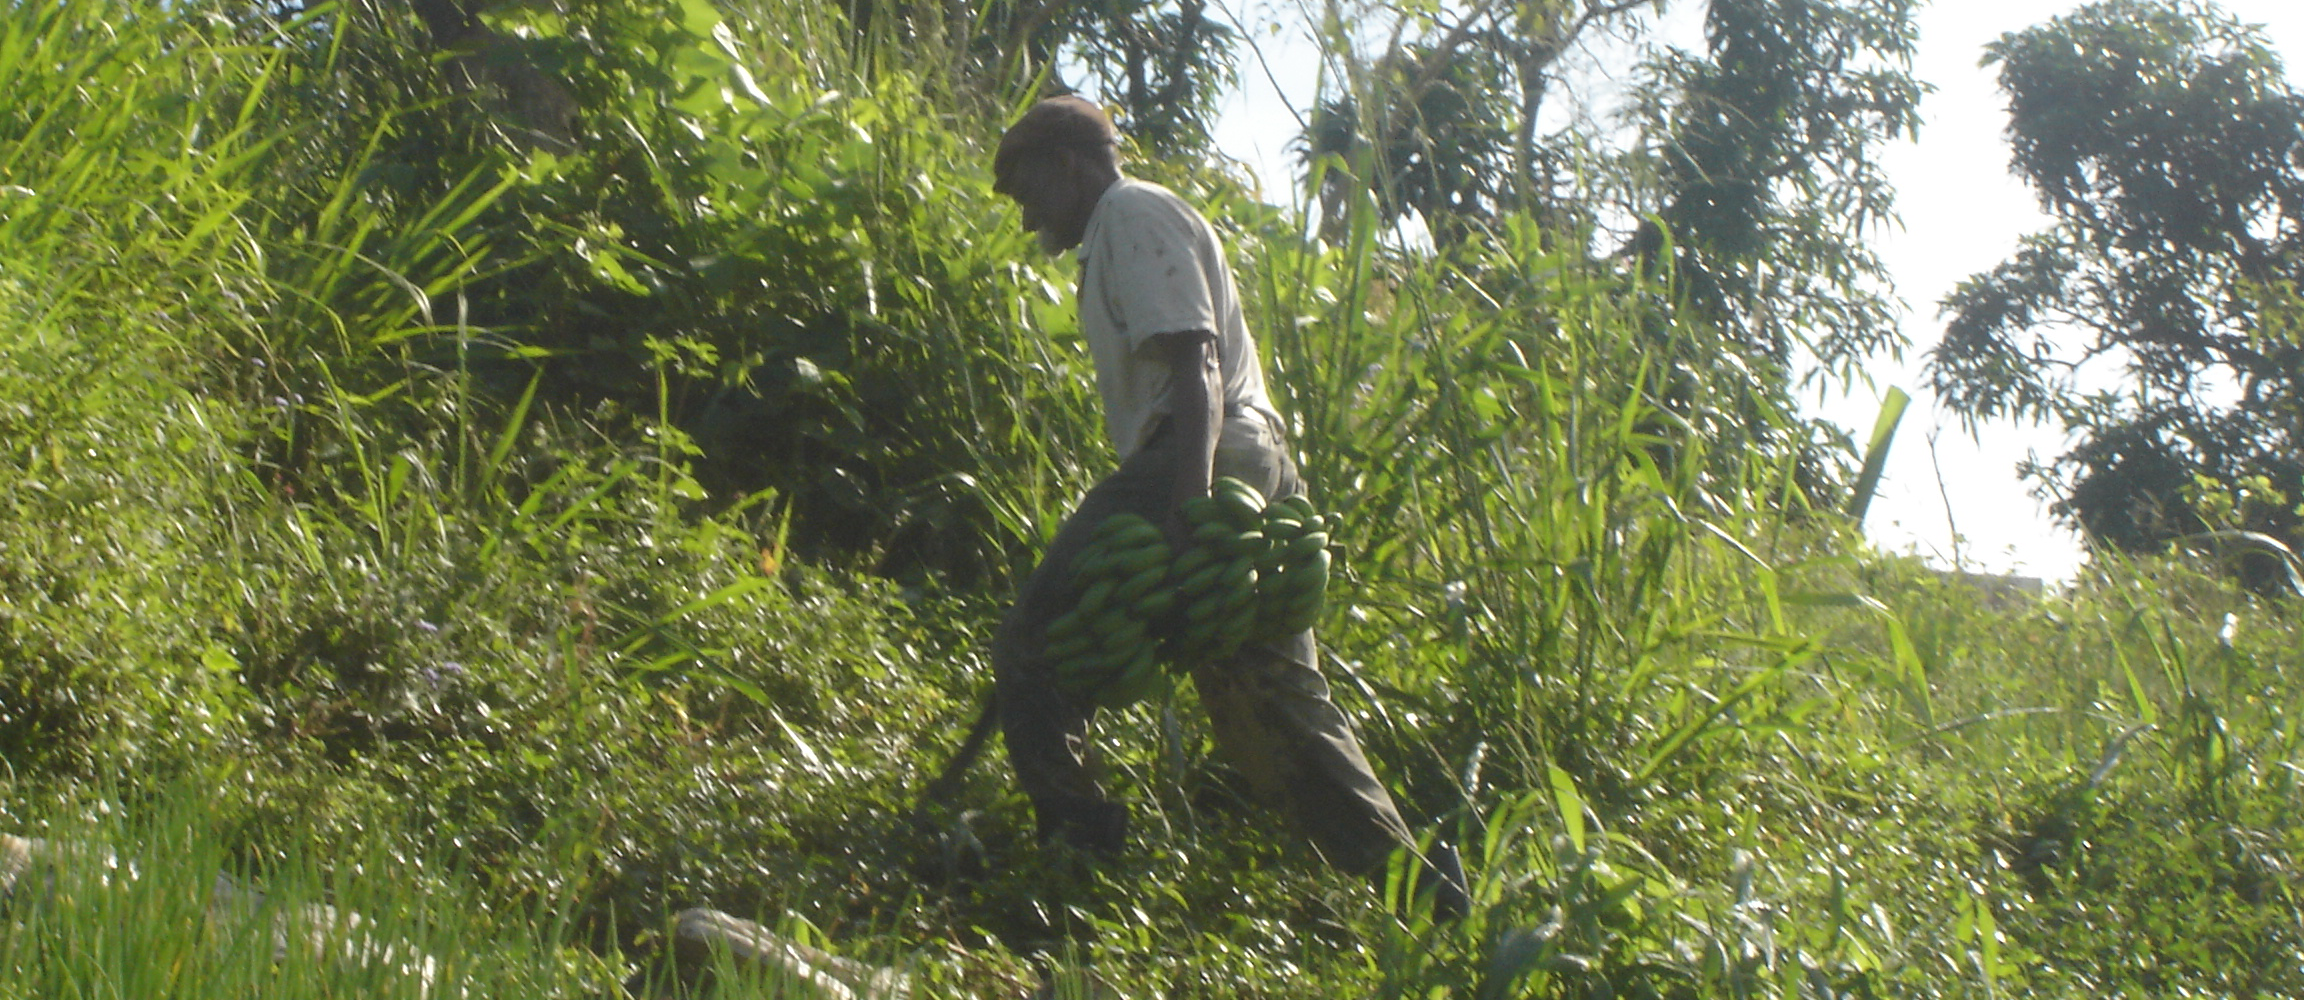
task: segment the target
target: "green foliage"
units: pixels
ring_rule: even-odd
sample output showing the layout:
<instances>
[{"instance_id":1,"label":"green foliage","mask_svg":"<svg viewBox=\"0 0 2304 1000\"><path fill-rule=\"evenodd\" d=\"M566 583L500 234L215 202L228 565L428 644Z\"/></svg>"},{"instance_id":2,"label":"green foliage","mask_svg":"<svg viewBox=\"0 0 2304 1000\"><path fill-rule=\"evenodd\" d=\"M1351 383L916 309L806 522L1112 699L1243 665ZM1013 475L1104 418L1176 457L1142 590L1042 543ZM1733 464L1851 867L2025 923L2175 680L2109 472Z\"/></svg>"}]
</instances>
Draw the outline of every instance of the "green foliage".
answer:
<instances>
[{"instance_id":1,"label":"green foliage","mask_svg":"<svg viewBox=\"0 0 2304 1000\"><path fill-rule=\"evenodd\" d=\"M8 268L25 282L0 287L17 338L0 351L0 421L9 426L4 498L0 503L7 539L0 552L0 657L0 753L15 767L76 770L138 750L163 734L216 738L235 730L241 701L210 618L185 613L188 592L206 596L231 585L231 574L210 562L207 553L230 549L233 521L248 492L222 431L244 418L229 408L184 392L172 382L184 360L159 347L176 331L147 321L133 298L126 313L34 299L46 268ZM109 329L117 338L76 349L78 329Z\"/></svg>"},{"instance_id":2,"label":"green foliage","mask_svg":"<svg viewBox=\"0 0 2304 1000\"><path fill-rule=\"evenodd\" d=\"M1065 433L1086 403L1076 377L1084 358L1033 335L1048 324L1032 298L1053 299L1044 278L1017 265L1023 244L982 190L952 186L977 173L975 148L934 123L921 80L894 72L870 87L809 55L831 45L833 26L691 5L603 4L570 14L506 13L504 26L550 42L551 63L587 110L578 152L533 152L513 164L489 144L399 145L364 176L411 178L407 190L446 200L464 177L498 177L485 200L454 214L460 248L488 252L458 289L455 323L433 322L395 340L400 358L468 370L506 394L541 359L544 400L684 436L702 484L721 499L772 488L792 506L800 550L811 557L869 558L893 575L1005 579L1009 547L1044 530L1038 500L1005 488L1009 471L1046 462L1040 443ZM422 112L390 112L379 130L404 117L445 119L426 128L444 135L478 110L455 102ZM347 20L356 45L404 49L395 34ZM1081 482L1088 473L1070 462L1040 469L1047 482ZM334 85L349 90L375 81L353 73ZM1037 355L1037 372L1013 363Z\"/></svg>"},{"instance_id":3,"label":"green foliage","mask_svg":"<svg viewBox=\"0 0 2304 1000\"><path fill-rule=\"evenodd\" d=\"M1978 898L2002 936L2001 988L2056 995L2122 991L2238 995L2282 992L2293 969L2263 957L2295 948L2294 881L2265 875L2294 857L2295 789L2295 696L2266 686L2283 673L2298 632L2293 607L2263 604L2203 568L2171 564L2114 565L2083 581L2071 596L2029 609L1994 610L1957 586L1913 589L1906 618L1936 623L1915 637L1936 683L1940 715L1958 717L1916 738L1974 766L1975 849L1988 880Z\"/></svg>"},{"instance_id":4,"label":"green foliage","mask_svg":"<svg viewBox=\"0 0 2304 1000\"><path fill-rule=\"evenodd\" d=\"M1107 107L1133 140L1163 154L1205 153L1223 92L1235 82L1236 14L1201 0L1055 3L1009 0L934 4L889 0L845 0L856 60L872 73L918 74L949 103L1017 104L1020 95L1077 92Z\"/></svg>"},{"instance_id":5,"label":"green foliage","mask_svg":"<svg viewBox=\"0 0 2304 1000\"><path fill-rule=\"evenodd\" d=\"M568 915L543 906L487 907L468 874L439 859L406 854L407 831L376 831L343 855L327 858L303 851L254 867L236 859L228 812L213 806L204 787L163 783L130 796L89 796L60 800L12 820L31 823L47 842L7 899L0 931L0 960L10 971L0 995L12 998L103 995L186 997L305 996L425 997L459 993L545 997L595 996L615 982L613 968L573 946Z\"/></svg>"},{"instance_id":6,"label":"green foliage","mask_svg":"<svg viewBox=\"0 0 2304 1000\"><path fill-rule=\"evenodd\" d=\"M1653 3L1582 0L1574 3L1481 4L1460 13L1410 6L1331 7L1322 36L1342 56L1343 76L1323 95L1300 142L1328 235L1339 239L1350 219L1352 191L1368 192L1386 223L1414 216L1443 248L1512 217L1538 220L1551 247L1576 247L1595 257L1632 256L1671 280L1680 306L1727 330L1748 363L1789 367L1800 354L1821 374L1851 380L1871 353L1899 348L1886 273L1865 240L1893 218L1893 194L1876 159L1881 145L1915 133L1922 86L1908 74L1916 33L1909 0L1781 3L1776 0L1713 0L1705 5L1705 47L1693 52L1650 42ZM1563 56L1609 33L1640 47L1647 57L1624 80L1593 88ZM1622 108L1563 113L1557 107L1598 101L1585 89L1626 90ZM1362 61L1356 49L1363 37L1385 38L1387 47ZM1389 34L1360 30L1364 18L1391 25ZM1625 149L1626 122L1639 138Z\"/></svg>"},{"instance_id":7,"label":"green foliage","mask_svg":"<svg viewBox=\"0 0 2304 1000\"><path fill-rule=\"evenodd\" d=\"M2027 239L2014 258L1963 283L1943 304L1950 323L1931 360L1934 387L1970 417L2053 417L2078 437L2073 449L2036 474L2058 497L2057 512L2108 546L2145 553L2209 527L2185 500L2197 476L2231 487L2259 475L2289 494L2304 491L2304 469L2295 460L2304 353L2295 334L2295 289L2304 255L2304 175L2295 156L2304 138L2304 105L2263 36L2209 6L2151 0L2121 0L2090 6L1997 42L1988 49L2010 101L2014 168L2035 188L2056 225ZM2254 510L2244 527L2297 543L2298 514L2277 505ZM2260 587L2279 579L2278 561L2259 555L2245 561L2241 572ZM2128 360L2117 378L2080 373L2083 362L2111 353Z\"/></svg>"},{"instance_id":8,"label":"green foliage","mask_svg":"<svg viewBox=\"0 0 2304 1000\"><path fill-rule=\"evenodd\" d=\"M1041 271L984 177L982 122L930 70L960 54L867 59L827 8L619 2L486 14L514 57L564 83L585 109L573 151L510 144L494 97L456 88L395 9L322 6L287 17L127 1L11 9L0 21L4 197L0 316L0 816L8 830L114 844L151 874L0 910L0 995L337 995L397 990L361 972L272 965L261 935L191 931L210 872L227 869L289 906L324 897L504 995L594 994L646 964L672 910L708 904L907 969L945 992L1024 993L1036 964L1088 968L1127 994L1254 997L1943 996L2304 992L2297 968L2297 610L2173 561L2108 565L2066 593L2013 596L1863 553L1843 525L1862 503L1803 471L1854 462L1841 436L1793 417L1779 379L1661 280L1509 213L1433 254L1383 246L1376 202L1356 192L1336 243L1187 164L1144 164L1209 209L1237 251L1246 299L1320 508L1342 512L1349 551L1321 631L1338 696L1417 829L1465 849L1476 906L1454 925L1316 865L1218 761L1188 691L1101 719L1100 763L1140 819L1133 843L1105 869L1032 843L1028 807L989 766L950 813L912 809L984 683L982 644L1017 568L1106 459L1058 266ZM2195 492L2202 510L2237 517L2298 495L2274 482ZM62 59L107 88L63 86L45 71ZM775 991L738 975L722 995Z\"/></svg>"},{"instance_id":9,"label":"green foliage","mask_svg":"<svg viewBox=\"0 0 2304 1000\"><path fill-rule=\"evenodd\" d=\"M1783 417L1782 397L1817 378L1858 379L1866 357L1899 347L1885 272L1863 241L1893 217L1892 194L1875 160L1878 146L1914 131L1921 88L1906 69L1914 41L1912 6L1899 0L1817 4L1719 0L1706 6L1706 47L1695 53L1646 42L1645 3L1482 5L1458 15L1407 8L1382 10L1398 24L1387 49L1362 67L1352 58L1355 35L1332 13L1324 35L1347 55L1345 79L1318 105L1303 140L1309 185L1319 199L1323 237L1345 248L1413 215L1443 252L1481 242L1578 272L1581 281L1614 281L1617 302L1646 301L1619 320L1643 325L1650 342L1626 346L1634 366L1644 359L1668 385L1655 394L1656 420L1707 424L1710 472L1744 461L1758 484L1791 456L1804 505L1834 505L1843 487L1835 452ZM1559 61L1582 37L1620 32L1645 51L1615 123L1545 112L1547 98L1577 97L1578 78ZM1739 399L1710 395L1687 373L1726 367L1764 387ZM1477 280L1486 260L1469 253L1447 262Z\"/></svg>"},{"instance_id":10,"label":"green foliage","mask_svg":"<svg viewBox=\"0 0 2304 1000\"><path fill-rule=\"evenodd\" d=\"M1899 347L1885 268L1867 247L1868 236L1893 221L1893 192L1874 153L1882 144L1917 134L1922 89L1907 68L1918 37L1911 0L1828 3L1715 0L1706 7L1706 50L1701 56L1676 50L1659 54L1634 112L1655 144L1657 202L1645 207L1670 243L1640 248L1650 259L1670 259L1683 292L1712 321L1727 327L1760 356L1785 364L1797 350L1814 354L1822 370L1849 379L1874 352Z\"/></svg>"},{"instance_id":11,"label":"green foliage","mask_svg":"<svg viewBox=\"0 0 2304 1000\"><path fill-rule=\"evenodd\" d=\"M1507 115L1493 104L1505 98L1511 70L1494 31L1477 33L1465 50L1444 50L1431 43L1410 42L1382 58L1360 90L1395 103L1363 109L1360 94L1349 90L1317 105L1302 139L1302 157L1320 178L1319 197L1331 233L1339 232L1353 188L1367 188L1389 218L1417 217L1432 229L1435 242L1456 244L1480 221L1497 216L1515 201L1520 189L1506 164L1512 147Z\"/></svg>"}]
</instances>

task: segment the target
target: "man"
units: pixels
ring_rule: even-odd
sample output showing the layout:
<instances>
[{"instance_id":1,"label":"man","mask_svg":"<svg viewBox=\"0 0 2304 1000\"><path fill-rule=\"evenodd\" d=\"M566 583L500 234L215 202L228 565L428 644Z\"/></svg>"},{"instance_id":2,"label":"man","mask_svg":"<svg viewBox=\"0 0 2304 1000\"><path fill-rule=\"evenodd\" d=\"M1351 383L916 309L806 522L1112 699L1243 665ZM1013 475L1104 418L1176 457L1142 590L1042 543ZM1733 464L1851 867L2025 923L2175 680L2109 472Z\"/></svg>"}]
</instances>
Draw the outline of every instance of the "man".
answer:
<instances>
[{"instance_id":1,"label":"man","mask_svg":"<svg viewBox=\"0 0 2304 1000\"><path fill-rule=\"evenodd\" d=\"M1096 526L1112 515L1131 511L1162 527L1177 550L1185 546L1183 502L1208 493L1214 477L1234 476L1274 498L1302 491L1218 237L1200 214L1164 187L1124 177L1118 167L1116 132L1100 108L1076 97L1056 97L1034 105L1002 138L995 159L995 190L1018 202L1024 226L1050 254L1078 248L1080 323L1094 359L1108 432L1122 465L1090 490L1055 538L996 633L992 648L999 719L1012 763L1035 809L1042 839L1060 838L1092 853L1111 854L1126 838L1127 809L1104 796L1080 758L1095 707L1060 690L1044 650L1046 624L1075 603L1068 569ZM1381 879L1389 852L1415 845L1389 795L1371 772L1346 719L1329 698L1310 631L1279 642L1249 645L1224 661L1192 664L1191 673L1220 748L1265 800L1281 805L1330 865ZM1425 861L1423 885L1443 913L1461 913L1467 901L1454 853L1443 848Z\"/></svg>"}]
</instances>

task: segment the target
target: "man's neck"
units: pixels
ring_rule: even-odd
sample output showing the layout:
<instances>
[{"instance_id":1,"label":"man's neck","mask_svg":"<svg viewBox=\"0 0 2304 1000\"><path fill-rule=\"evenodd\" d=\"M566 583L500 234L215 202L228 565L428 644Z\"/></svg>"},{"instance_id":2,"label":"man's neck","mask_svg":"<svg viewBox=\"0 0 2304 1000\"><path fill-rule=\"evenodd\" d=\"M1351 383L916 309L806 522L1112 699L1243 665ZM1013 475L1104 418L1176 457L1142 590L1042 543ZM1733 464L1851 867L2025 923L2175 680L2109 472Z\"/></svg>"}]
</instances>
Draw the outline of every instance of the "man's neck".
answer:
<instances>
[{"instance_id":1,"label":"man's neck","mask_svg":"<svg viewBox=\"0 0 2304 1000\"><path fill-rule=\"evenodd\" d=\"M1099 177L1091 176L1084 188L1090 206L1100 202L1103 196L1122 179L1121 175L1116 173Z\"/></svg>"}]
</instances>

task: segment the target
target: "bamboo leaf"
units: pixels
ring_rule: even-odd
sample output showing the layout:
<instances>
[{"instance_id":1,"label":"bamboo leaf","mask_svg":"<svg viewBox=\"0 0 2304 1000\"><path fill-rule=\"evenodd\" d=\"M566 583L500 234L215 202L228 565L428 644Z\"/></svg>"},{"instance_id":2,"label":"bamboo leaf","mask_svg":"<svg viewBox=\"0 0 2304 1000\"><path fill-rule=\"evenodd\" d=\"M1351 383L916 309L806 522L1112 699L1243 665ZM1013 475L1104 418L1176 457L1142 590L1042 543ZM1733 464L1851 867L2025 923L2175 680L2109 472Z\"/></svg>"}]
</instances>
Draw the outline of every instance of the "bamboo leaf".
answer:
<instances>
[{"instance_id":1,"label":"bamboo leaf","mask_svg":"<svg viewBox=\"0 0 2304 1000\"><path fill-rule=\"evenodd\" d=\"M1867 446L1862 467L1849 500L1847 514L1853 523L1861 525L1884 472L1886 461L1900 421L1910 401L1909 395L1900 388L1891 387L1885 397Z\"/></svg>"}]
</instances>

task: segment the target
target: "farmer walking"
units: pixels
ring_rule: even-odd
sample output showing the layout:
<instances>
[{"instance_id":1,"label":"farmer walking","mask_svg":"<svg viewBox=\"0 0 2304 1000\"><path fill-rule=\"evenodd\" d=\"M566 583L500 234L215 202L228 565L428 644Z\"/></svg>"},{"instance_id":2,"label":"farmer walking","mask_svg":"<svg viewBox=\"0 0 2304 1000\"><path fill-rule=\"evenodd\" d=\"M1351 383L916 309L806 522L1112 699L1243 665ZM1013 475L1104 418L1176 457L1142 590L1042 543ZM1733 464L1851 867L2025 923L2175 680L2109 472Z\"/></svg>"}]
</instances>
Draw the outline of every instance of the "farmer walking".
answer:
<instances>
[{"instance_id":1,"label":"farmer walking","mask_svg":"<svg viewBox=\"0 0 2304 1000\"><path fill-rule=\"evenodd\" d=\"M1051 255L1077 249L1079 323L1092 354L1107 430L1121 465L1092 488L1060 529L1002 622L991 646L999 721L1012 765L1033 804L1042 841L1059 839L1097 856L1117 852L1128 833L1128 810L1099 789L1081 760L1095 706L1062 690L1045 649L1046 626L1075 602L1069 569L1100 522L1130 512L1160 526L1177 552L1187 544L1183 502L1208 494L1215 477L1234 476L1273 499L1302 492L1218 236L1199 212L1162 186L1126 177L1119 170L1116 132L1107 116L1091 102L1067 96L1039 101L1003 135L994 160L995 190L1018 203L1023 225ZM1315 637L1307 630L1277 641L1251 642L1227 658L1189 665L1220 750L1263 800L1279 805L1329 865L1381 880L1390 852L1416 845L1386 789L1378 782L1317 666ZM1444 846L1422 858L1420 886L1443 914L1460 915L1468 904L1460 864Z\"/></svg>"}]
</instances>

